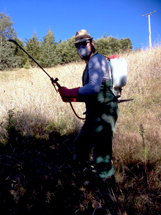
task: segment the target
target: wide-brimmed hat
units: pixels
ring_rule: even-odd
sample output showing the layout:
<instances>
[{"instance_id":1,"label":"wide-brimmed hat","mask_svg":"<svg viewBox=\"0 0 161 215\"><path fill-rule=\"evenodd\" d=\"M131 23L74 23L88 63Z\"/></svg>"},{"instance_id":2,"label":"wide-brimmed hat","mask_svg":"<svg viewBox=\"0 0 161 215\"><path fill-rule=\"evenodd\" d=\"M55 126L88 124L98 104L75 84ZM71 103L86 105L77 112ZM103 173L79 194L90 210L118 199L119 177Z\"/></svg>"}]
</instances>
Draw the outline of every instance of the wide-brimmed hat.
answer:
<instances>
[{"instance_id":1,"label":"wide-brimmed hat","mask_svg":"<svg viewBox=\"0 0 161 215\"><path fill-rule=\"evenodd\" d=\"M93 39L93 37L91 37L89 33L84 29L81 30L76 32L75 39L75 43L73 44L78 43L85 41L89 39Z\"/></svg>"}]
</instances>

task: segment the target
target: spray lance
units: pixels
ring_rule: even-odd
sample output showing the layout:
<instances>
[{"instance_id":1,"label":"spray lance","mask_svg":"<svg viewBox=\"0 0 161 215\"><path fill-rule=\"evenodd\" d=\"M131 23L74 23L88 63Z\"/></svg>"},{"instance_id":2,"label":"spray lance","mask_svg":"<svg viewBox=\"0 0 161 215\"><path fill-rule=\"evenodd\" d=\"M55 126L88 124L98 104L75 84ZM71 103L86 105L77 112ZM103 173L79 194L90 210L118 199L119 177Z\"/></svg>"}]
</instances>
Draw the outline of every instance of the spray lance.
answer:
<instances>
[{"instance_id":1,"label":"spray lance","mask_svg":"<svg viewBox=\"0 0 161 215\"><path fill-rule=\"evenodd\" d=\"M50 76L38 62L36 62L36 60L27 53L15 40L11 39L10 39L7 41L12 42L16 45L22 50L36 63L45 73L50 79L52 84L54 87L57 93L58 91L56 88L57 85L58 89L62 88L60 87L62 86L58 83L59 79L57 78L55 78L55 79ZM86 118L82 118L78 116L73 107L70 101L69 103L75 115L80 119L84 120Z\"/></svg>"},{"instance_id":2,"label":"spray lance","mask_svg":"<svg viewBox=\"0 0 161 215\"><path fill-rule=\"evenodd\" d=\"M19 45L15 40L11 39L7 40L10 42L12 42L25 52L37 65L41 68L50 79L56 91L57 91L56 87L57 86L58 88L62 88L61 87L58 82L58 78L53 79L44 69L40 64L37 64L39 63L35 61L34 58L33 58ZM56 83L56 86L55 85Z\"/></svg>"}]
</instances>

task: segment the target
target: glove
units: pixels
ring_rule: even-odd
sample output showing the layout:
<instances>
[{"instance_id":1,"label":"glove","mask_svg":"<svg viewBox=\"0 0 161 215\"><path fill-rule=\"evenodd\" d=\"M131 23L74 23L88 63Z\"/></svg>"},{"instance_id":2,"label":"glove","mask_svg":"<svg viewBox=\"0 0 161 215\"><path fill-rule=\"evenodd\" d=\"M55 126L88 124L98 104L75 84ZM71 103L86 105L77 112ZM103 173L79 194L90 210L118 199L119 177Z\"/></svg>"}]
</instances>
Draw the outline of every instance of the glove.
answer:
<instances>
[{"instance_id":1,"label":"glove","mask_svg":"<svg viewBox=\"0 0 161 215\"><path fill-rule=\"evenodd\" d=\"M66 102L77 102L78 100L77 101L79 87L77 88L69 89L65 87L60 87L62 88L58 89L59 94L60 92L60 96L61 96L63 101Z\"/></svg>"}]
</instances>

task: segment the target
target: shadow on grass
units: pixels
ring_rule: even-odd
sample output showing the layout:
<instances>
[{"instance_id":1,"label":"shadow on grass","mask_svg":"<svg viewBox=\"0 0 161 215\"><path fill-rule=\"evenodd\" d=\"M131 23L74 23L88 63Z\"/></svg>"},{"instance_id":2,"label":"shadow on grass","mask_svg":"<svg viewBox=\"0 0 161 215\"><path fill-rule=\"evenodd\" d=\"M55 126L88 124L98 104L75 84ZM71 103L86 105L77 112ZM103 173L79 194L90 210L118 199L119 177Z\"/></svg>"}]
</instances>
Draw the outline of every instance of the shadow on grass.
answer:
<instances>
[{"instance_id":1,"label":"shadow on grass","mask_svg":"<svg viewBox=\"0 0 161 215\"><path fill-rule=\"evenodd\" d=\"M71 164L72 154L72 143L77 134L76 131L67 135L60 135L60 133L54 130L49 132L49 138L37 138L33 135L28 134L24 135L18 130L14 123L9 122L9 125L6 127L7 131L7 142L5 146L0 145L0 209L6 214L14 215L43 214L68 214L72 215L87 214L105 214L105 203L101 198L98 188L94 183L94 176L90 171L80 172ZM146 175L153 171L152 170L153 166L146 164L146 172L143 164L132 163L125 165L123 174L122 175L122 183L116 183L116 190L120 205L121 214L128 214L132 215L137 214L160 214L161 210L160 205L161 201L160 194L160 187L158 190L153 187L149 187L148 176Z\"/></svg>"},{"instance_id":2,"label":"shadow on grass","mask_svg":"<svg viewBox=\"0 0 161 215\"><path fill-rule=\"evenodd\" d=\"M28 134L23 135L20 128L17 124L18 119L14 119L13 114L9 115L8 125L5 126L6 132L5 131L6 145L1 144L0 149L0 209L5 214L13 214L17 215L22 214L58 214L91 214L93 210L92 204L93 201L92 194L88 196L91 191L91 185L87 184L87 186L83 184L87 178L91 181L93 180L88 178L92 177L89 172L83 173L77 172L71 161L72 159L72 143L78 132L74 132L67 135L62 135L58 132L53 130L48 133L49 138L43 138ZM39 124L43 124L42 120ZM22 119L18 121L24 121Z\"/></svg>"},{"instance_id":3,"label":"shadow on grass","mask_svg":"<svg viewBox=\"0 0 161 215\"><path fill-rule=\"evenodd\" d=\"M75 208L79 201L81 193L77 187L72 185L72 169L68 167L72 156L70 150L72 141L76 134L74 133L67 136L62 136L57 132L53 132L49 134L49 139L37 139L33 136L28 135L22 136L12 125L8 131L8 141L6 145L0 148L1 152L0 153L0 209L4 211L4 214L59 214L65 210L66 210L67 214L73 214L79 208Z\"/></svg>"}]
</instances>

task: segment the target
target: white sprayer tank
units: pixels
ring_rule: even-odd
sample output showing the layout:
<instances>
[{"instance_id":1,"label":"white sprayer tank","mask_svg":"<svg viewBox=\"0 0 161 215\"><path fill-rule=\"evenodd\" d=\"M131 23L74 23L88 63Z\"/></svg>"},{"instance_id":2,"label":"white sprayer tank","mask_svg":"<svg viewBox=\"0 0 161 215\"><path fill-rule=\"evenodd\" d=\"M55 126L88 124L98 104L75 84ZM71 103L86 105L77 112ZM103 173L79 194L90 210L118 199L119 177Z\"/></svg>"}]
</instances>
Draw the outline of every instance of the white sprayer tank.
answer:
<instances>
[{"instance_id":1,"label":"white sprayer tank","mask_svg":"<svg viewBox=\"0 0 161 215\"><path fill-rule=\"evenodd\" d=\"M127 81L127 64L125 60L123 59L117 58L113 58L115 59L110 59L110 63L112 71L112 75L113 83L114 93L116 96L119 95L120 91L120 89L126 85Z\"/></svg>"}]
</instances>

